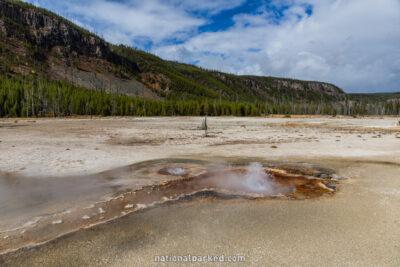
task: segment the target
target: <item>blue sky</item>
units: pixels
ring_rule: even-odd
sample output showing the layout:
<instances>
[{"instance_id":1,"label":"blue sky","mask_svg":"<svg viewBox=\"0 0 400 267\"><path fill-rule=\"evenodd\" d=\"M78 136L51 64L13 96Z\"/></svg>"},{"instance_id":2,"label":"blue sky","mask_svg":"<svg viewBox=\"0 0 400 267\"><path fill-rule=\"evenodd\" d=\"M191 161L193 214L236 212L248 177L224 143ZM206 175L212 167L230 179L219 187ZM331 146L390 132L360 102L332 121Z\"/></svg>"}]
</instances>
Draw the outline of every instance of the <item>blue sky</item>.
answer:
<instances>
[{"instance_id":1,"label":"blue sky","mask_svg":"<svg viewBox=\"0 0 400 267\"><path fill-rule=\"evenodd\" d=\"M334 83L348 92L369 92L400 91L400 0L205 0L84 0L67 0L63 1L45 0L29 0L28 2L49 9L102 36L108 41L115 44L122 43L148 51L165 59L194 64L205 68L224 71L229 73L274 76L323 81Z\"/></svg>"}]
</instances>

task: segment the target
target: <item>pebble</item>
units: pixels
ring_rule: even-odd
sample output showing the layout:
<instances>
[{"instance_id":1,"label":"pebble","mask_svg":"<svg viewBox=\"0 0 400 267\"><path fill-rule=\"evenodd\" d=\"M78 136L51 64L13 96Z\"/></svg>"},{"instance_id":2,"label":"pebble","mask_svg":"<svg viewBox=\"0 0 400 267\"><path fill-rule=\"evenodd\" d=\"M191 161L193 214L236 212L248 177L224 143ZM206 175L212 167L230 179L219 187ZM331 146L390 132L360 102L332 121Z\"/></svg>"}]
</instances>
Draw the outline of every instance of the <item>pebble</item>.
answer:
<instances>
[{"instance_id":1,"label":"pebble","mask_svg":"<svg viewBox=\"0 0 400 267\"><path fill-rule=\"evenodd\" d=\"M133 204L127 204L127 206L126 204L124 208L127 209L133 208Z\"/></svg>"},{"instance_id":2,"label":"pebble","mask_svg":"<svg viewBox=\"0 0 400 267\"><path fill-rule=\"evenodd\" d=\"M138 209L141 209L146 208L146 205L144 204L138 204L136 205Z\"/></svg>"},{"instance_id":3,"label":"pebble","mask_svg":"<svg viewBox=\"0 0 400 267\"><path fill-rule=\"evenodd\" d=\"M332 179L337 180L344 180L347 179L337 174L333 174L332 177Z\"/></svg>"}]
</instances>

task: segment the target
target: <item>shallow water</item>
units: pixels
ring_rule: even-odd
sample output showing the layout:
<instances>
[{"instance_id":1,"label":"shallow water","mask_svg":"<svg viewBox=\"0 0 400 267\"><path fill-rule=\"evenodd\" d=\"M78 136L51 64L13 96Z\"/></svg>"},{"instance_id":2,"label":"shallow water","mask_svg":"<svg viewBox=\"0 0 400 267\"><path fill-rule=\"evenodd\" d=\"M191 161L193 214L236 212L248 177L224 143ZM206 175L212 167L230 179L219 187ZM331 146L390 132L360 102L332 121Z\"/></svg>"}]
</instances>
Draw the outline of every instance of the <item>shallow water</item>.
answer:
<instances>
[{"instance_id":1,"label":"shallow water","mask_svg":"<svg viewBox=\"0 0 400 267\"><path fill-rule=\"evenodd\" d=\"M335 188L329 185L337 183L329 178L332 174L322 173L316 169L282 166L278 169L263 166L259 163L245 164L225 162L225 164L195 160L163 159L140 163L95 175L82 177L48 178L39 179L7 176L2 178L3 190L9 192L1 196L6 203L2 206L3 229L0 233L0 252L4 253L21 247L43 243L66 233L114 219L132 212L164 203L173 203L180 201L207 197L228 198L279 198L300 199L317 197L335 192ZM324 178L315 177L310 174L328 177Z\"/></svg>"},{"instance_id":2,"label":"shallow water","mask_svg":"<svg viewBox=\"0 0 400 267\"><path fill-rule=\"evenodd\" d=\"M93 202L102 200L119 192L127 186L126 182L127 178L122 175L116 174L114 181L104 174L85 176L63 177L25 177L14 175L0 175L0 233L12 228L16 228L29 222L35 221L39 218L53 215L78 206L88 205Z\"/></svg>"}]
</instances>

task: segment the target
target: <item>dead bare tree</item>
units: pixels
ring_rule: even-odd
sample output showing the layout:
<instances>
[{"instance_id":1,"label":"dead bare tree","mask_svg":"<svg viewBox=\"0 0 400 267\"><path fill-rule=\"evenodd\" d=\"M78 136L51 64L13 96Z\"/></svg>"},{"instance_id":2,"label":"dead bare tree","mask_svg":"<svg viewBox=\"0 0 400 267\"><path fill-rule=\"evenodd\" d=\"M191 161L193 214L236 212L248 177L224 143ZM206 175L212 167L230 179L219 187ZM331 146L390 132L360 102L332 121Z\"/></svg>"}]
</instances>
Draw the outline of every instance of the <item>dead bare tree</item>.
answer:
<instances>
[{"instance_id":1,"label":"dead bare tree","mask_svg":"<svg viewBox=\"0 0 400 267\"><path fill-rule=\"evenodd\" d=\"M35 113L34 100L34 85L32 81L31 91L30 92L31 101L32 117L35 117Z\"/></svg>"},{"instance_id":2,"label":"dead bare tree","mask_svg":"<svg viewBox=\"0 0 400 267\"><path fill-rule=\"evenodd\" d=\"M206 131L205 132L205 137L209 136L208 135L208 130L207 119L207 115L205 115L205 117L202 123L202 130Z\"/></svg>"},{"instance_id":3,"label":"dead bare tree","mask_svg":"<svg viewBox=\"0 0 400 267\"><path fill-rule=\"evenodd\" d=\"M42 96L43 92L42 91L42 87L39 79L38 84L38 102L37 100L38 104L38 116L42 116L43 110L42 103L43 99Z\"/></svg>"}]
</instances>

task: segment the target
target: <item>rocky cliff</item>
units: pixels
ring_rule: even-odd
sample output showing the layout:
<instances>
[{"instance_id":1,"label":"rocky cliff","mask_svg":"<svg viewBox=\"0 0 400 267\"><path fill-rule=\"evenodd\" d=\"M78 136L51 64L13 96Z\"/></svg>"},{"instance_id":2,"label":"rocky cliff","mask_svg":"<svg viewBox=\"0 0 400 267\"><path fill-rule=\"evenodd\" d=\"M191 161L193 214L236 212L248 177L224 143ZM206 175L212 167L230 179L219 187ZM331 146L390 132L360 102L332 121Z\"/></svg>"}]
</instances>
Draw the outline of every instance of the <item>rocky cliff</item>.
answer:
<instances>
[{"instance_id":1,"label":"rocky cliff","mask_svg":"<svg viewBox=\"0 0 400 267\"><path fill-rule=\"evenodd\" d=\"M79 54L102 59L127 67L132 71L139 71L138 67L135 62L129 61L124 58L117 55L110 50L108 43L96 36L80 28L68 21L60 17L50 13L46 14L39 9L28 5L23 6L4 0L0 0L0 16L7 18L16 23L24 26L29 33L25 36L32 44L44 49L49 50L54 47L61 46L66 48L68 53L74 51ZM7 35L13 35L5 29L4 22L0 20L0 30Z\"/></svg>"}]
</instances>

